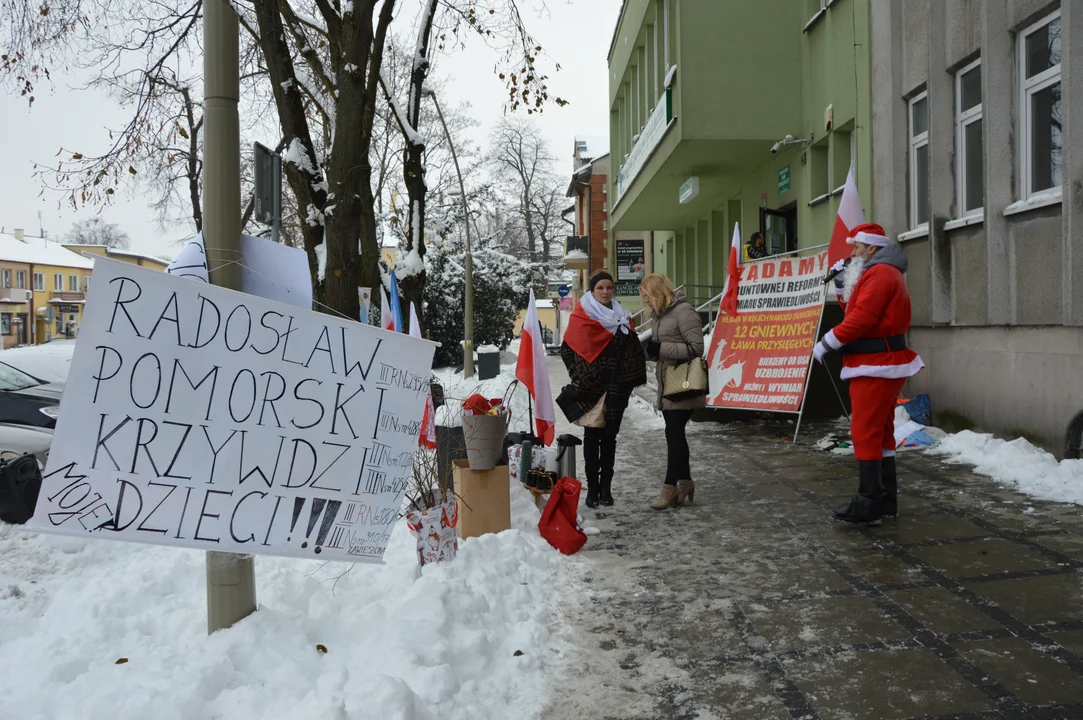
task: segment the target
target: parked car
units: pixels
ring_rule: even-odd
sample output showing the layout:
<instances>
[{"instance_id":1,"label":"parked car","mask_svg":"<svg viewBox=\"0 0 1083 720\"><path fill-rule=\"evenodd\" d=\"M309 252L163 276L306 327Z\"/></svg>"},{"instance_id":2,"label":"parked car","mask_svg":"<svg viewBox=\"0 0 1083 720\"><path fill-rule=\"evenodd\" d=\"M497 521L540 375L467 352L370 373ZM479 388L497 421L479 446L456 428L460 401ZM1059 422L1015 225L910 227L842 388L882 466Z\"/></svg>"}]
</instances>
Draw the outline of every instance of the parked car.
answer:
<instances>
[{"instance_id":1,"label":"parked car","mask_svg":"<svg viewBox=\"0 0 1083 720\"><path fill-rule=\"evenodd\" d=\"M49 382L33 376L6 363L0 361L0 423L9 423L54 429L64 387L63 383Z\"/></svg>"},{"instance_id":2,"label":"parked car","mask_svg":"<svg viewBox=\"0 0 1083 720\"><path fill-rule=\"evenodd\" d=\"M34 455L43 470L48 459L50 446L53 435L52 429L42 427L7 423L0 423L0 459L10 459L14 456L20 456L30 452Z\"/></svg>"}]
</instances>

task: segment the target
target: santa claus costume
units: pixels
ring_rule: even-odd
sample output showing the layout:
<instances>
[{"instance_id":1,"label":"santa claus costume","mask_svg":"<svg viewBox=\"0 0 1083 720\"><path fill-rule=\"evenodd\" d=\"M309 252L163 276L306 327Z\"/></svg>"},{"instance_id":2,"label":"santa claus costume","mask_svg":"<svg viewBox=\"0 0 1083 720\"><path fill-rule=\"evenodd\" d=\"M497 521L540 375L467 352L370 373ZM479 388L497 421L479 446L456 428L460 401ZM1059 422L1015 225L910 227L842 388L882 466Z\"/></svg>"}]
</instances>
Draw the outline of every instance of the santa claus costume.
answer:
<instances>
[{"instance_id":1,"label":"santa claus costume","mask_svg":"<svg viewBox=\"0 0 1083 720\"><path fill-rule=\"evenodd\" d=\"M851 429L852 443L859 466L859 487L857 495L834 512L838 519L856 523L866 523L897 516L898 480L895 459L894 413L897 399L906 381L924 367L922 360L907 344L906 336L911 320L911 303L904 275L907 269L907 259L900 247L889 239L881 226L869 223L852 228L847 242L857 247L849 265L836 281L845 315L843 322L827 333L813 351L819 362L830 350L843 353L842 379L848 380L852 407Z\"/></svg>"}]
</instances>

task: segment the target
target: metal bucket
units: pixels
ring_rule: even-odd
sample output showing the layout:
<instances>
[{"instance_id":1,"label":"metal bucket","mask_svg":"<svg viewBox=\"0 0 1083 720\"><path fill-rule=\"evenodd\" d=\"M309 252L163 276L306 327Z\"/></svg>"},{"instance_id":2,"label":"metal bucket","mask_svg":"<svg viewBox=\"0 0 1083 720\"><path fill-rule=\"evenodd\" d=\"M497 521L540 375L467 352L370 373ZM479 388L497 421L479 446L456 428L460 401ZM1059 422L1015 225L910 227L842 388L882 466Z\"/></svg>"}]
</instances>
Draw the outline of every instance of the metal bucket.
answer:
<instances>
[{"instance_id":1,"label":"metal bucket","mask_svg":"<svg viewBox=\"0 0 1083 720\"><path fill-rule=\"evenodd\" d=\"M473 470L492 470L500 458L507 429L509 415L475 415L463 414L462 419L464 439L469 467Z\"/></svg>"}]
</instances>

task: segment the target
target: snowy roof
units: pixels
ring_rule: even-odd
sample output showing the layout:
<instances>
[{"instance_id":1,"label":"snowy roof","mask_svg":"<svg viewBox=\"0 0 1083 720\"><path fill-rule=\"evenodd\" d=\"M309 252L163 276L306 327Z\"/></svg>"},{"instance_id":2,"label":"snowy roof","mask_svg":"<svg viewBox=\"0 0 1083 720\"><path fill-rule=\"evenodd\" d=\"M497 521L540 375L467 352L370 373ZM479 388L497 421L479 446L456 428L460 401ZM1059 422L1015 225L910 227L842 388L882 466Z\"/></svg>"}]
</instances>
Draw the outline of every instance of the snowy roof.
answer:
<instances>
[{"instance_id":1,"label":"snowy roof","mask_svg":"<svg viewBox=\"0 0 1083 720\"><path fill-rule=\"evenodd\" d=\"M107 256L114 256L138 258L164 265L168 265L170 261L162 258L136 252L124 250L120 250L102 245L92 245L90 244L81 246L68 244L64 247L80 255L79 249L84 248L99 248L104 249Z\"/></svg>"},{"instance_id":2,"label":"snowy roof","mask_svg":"<svg viewBox=\"0 0 1083 720\"><path fill-rule=\"evenodd\" d=\"M24 241L17 240L14 235L7 233L0 233L0 260L10 262L85 269L92 269L94 265L93 260L66 249L61 244L41 238L31 237L26 237Z\"/></svg>"}]
</instances>

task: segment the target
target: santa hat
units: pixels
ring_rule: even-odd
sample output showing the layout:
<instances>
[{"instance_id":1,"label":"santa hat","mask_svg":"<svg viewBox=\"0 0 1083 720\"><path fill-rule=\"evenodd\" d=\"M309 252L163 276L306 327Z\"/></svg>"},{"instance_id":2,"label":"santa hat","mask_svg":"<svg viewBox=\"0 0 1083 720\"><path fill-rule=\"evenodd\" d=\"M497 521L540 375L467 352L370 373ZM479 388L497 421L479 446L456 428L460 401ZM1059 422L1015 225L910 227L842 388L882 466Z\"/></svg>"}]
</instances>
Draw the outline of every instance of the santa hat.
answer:
<instances>
[{"instance_id":1,"label":"santa hat","mask_svg":"<svg viewBox=\"0 0 1083 720\"><path fill-rule=\"evenodd\" d=\"M847 243L851 245L858 242L868 245L880 247L886 247L891 241L882 227L873 223L867 223L858 225L851 230L847 239Z\"/></svg>"}]
</instances>

